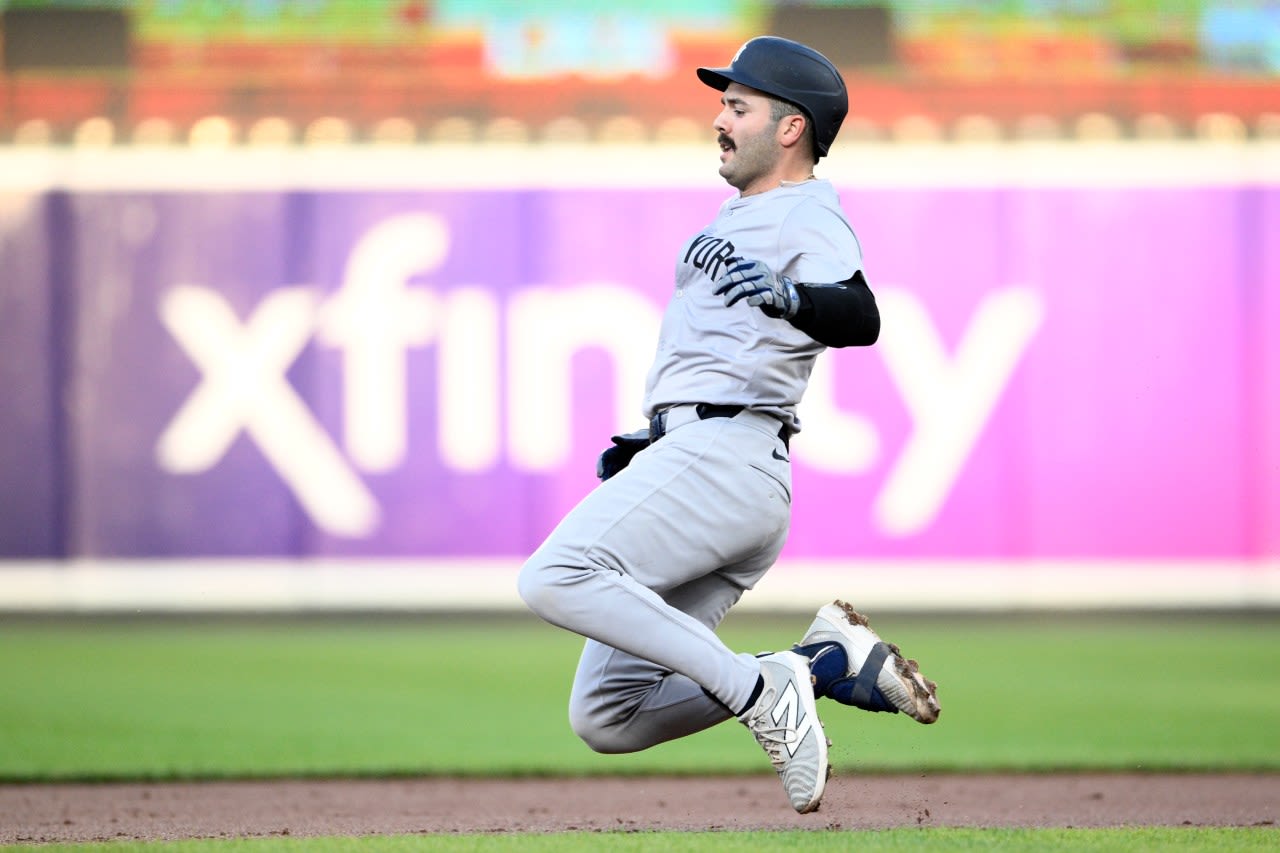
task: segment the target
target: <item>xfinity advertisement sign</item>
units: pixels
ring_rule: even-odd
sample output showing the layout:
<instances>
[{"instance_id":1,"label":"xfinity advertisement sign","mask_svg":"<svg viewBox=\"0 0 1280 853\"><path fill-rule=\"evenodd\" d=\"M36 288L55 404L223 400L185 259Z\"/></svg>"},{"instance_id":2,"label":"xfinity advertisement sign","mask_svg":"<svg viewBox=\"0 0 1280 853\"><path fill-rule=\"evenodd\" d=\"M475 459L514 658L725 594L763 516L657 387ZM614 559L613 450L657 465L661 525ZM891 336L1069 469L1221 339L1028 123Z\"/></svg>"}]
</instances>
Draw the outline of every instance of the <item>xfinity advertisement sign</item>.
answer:
<instances>
[{"instance_id":1,"label":"xfinity advertisement sign","mask_svg":"<svg viewBox=\"0 0 1280 853\"><path fill-rule=\"evenodd\" d=\"M10 556L518 556L530 552L594 482L594 459L611 434L644 426L639 406L677 251L713 217L726 192L715 189L525 189L466 191L55 192L16 198L4 218L6 358L0 390L27 407L3 416L6 441L32 450L0 454L6 511L0 519L0 550ZM1274 437L1247 432L1245 418L1263 405L1270 352L1258 336L1280 326L1277 304L1250 295L1247 269L1275 269L1275 258L1240 259L1241 245L1215 224L1240 212L1238 190L873 189L844 193L884 320L877 346L824 353L800 410L803 431L793 440L796 514L788 554L798 557L971 558L1245 556L1268 534L1259 514L1279 475L1246 464L1246 454L1274 453Z\"/></svg>"}]
</instances>

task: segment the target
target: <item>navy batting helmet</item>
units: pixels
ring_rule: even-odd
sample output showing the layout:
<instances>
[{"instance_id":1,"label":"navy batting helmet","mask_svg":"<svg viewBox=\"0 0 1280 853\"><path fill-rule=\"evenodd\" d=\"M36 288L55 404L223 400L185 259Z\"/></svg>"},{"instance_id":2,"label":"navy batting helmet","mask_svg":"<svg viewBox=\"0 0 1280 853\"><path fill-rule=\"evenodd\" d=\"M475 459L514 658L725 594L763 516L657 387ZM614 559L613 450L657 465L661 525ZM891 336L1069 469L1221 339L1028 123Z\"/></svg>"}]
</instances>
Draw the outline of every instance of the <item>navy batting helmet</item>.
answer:
<instances>
[{"instance_id":1,"label":"navy batting helmet","mask_svg":"<svg viewBox=\"0 0 1280 853\"><path fill-rule=\"evenodd\" d=\"M727 68L697 68L697 76L709 86L723 92L732 81L796 105L802 110L813 126L817 158L826 155L848 111L847 90L839 71L825 56L810 47L781 37L760 36L743 44Z\"/></svg>"}]
</instances>

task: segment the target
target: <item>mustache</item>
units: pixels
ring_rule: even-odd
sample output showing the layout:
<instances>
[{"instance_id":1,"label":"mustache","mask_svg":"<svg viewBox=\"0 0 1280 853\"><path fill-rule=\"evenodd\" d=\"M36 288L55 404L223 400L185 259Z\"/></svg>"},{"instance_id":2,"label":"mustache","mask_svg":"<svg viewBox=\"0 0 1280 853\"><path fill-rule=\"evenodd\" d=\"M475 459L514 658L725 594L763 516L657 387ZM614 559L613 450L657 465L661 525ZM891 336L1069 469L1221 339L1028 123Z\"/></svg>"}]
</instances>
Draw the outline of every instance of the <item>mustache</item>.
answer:
<instances>
[{"instance_id":1,"label":"mustache","mask_svg":"<svg viewBox=\"0 0 1280 853\"><path fill-rule=\"evenodd\" d=\"M725 134L718 134L717 141L718 144L732 148L736 148L735 142Z\"/></svg>"}]
</instances>

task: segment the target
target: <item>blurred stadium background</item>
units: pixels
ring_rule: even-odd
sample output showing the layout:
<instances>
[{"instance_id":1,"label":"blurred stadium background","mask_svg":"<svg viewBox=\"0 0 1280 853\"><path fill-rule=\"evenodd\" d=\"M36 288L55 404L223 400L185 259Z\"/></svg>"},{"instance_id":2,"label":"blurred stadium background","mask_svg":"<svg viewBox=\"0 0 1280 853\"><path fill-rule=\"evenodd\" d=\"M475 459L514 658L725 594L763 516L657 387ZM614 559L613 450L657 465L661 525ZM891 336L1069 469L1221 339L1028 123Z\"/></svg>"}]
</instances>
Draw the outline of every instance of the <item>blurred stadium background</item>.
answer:
<instances>
[{"instance_id":1,"label":"blurred stadium background","mask_svg":"<svg viewBox=\"0 0 1280 853\"><path fill-rule=\"evenodd\" d=\"M810 42L843 68L852 110L823 174L835 180L866 249L868 273L886 316L885 340L871 351L835 354L806 401L807 429L797 441L796 524L782 567L745 601L761 608L799 608L855 589L866 608L1277 607L1280 595L1280 3L1257 0L917 0L913 2L617 2L348 0L11 0L0 4L3 58L0 92L0 611L83 611L491 608L515 606L514 569L593 480L594 457L612 431L637 428L640 388L675 253L726 197L710 148L715 99L691 74L696 65L724 65L744 39L767 32Z\"/></svg>"},{"instance_id":2,"label":"blurred stadium background","mask_svg":"<svg viewBox=\"0 0 1280 853\"><path fill-rule=\"evenodd\" d=\"M319 142L447 140L654 140L704 138L706 99L687 79L692 66L724 62L744 39L765 31L814 43L841 66L855 95L844 139L1006 137L1274 137L1280 134L1280 10L1263 0L1006 0L985 3L956 0L785 2L710 0L693 4L620 0L601 13L596 3L562 0L525 4L493 0L225 0L9 0L3 4L4 47L3 133L13 144L182 142L224 137L240 142Z\"/></svg>"}]
</instances>

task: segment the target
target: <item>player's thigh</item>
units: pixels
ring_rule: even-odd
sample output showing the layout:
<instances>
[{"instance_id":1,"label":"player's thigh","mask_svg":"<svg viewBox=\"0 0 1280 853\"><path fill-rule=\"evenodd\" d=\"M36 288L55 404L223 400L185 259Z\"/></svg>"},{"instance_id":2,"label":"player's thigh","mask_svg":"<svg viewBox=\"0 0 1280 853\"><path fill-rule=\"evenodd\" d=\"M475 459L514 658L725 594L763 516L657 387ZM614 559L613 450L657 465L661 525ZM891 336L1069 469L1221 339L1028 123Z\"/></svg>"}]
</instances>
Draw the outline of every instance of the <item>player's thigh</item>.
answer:
<instances>
[{"instance_id":1,"label":"player's thigh","mask_svg":"<svg viewBox=\"0 0 1280 853\"><path fill-rule=\"evenodd\" d=\"M573 688L573 705L578 706L592 706L625 701L628 696L635 702L670 674L669 670L642 658L625 653L593 640L587 640L579 660ZM710 629L715 629L744 592L737 581L715 572L681 585L662 594L663 599L673 607L693 617Z\"/></svg>"},{"instance_id":2,"label":"player's thigh","mask_svg":"<svg viewBox=\"0 0 1280 853\"><path fill-rule=\"evenodd\" d=\"M726 431L724 420L703 422L680 428L634 459L630 467L593 491L563 520L536 556L540 562L614 570L632 577L649 589L664 592L720 569L732 569L745 579L769 567L785 541L790 518L789 491L775 479L743 460L761 454L771 449L766 436L742 430Z\"/></svg>"},{"instance_id":3,"label":"player's thigh","mask_svg":"<svg viewBox=\"0 0 1280 853\"><path fill-rule=\"evenodd\" d=\"M652 448L651 460L661 472L674 472L669 480L658 479L651 503L652 518L635 517L641 536L645 525L662 532L663 547L653 556L657 566L672 565L665 576L673 582L663 588L668 599L682 596L675 587L693 584L712 574L711 586L726 580L737 590L723 609L727 610L744 588L749 590L774 562L786 541L790 522L790 467L773 456L777 438L723 419L712 419L679 428ZM720 611L701 621L714 625L725 615ZM672 603L680 609L694 614L689 605ZM701 593L694 598L709 599Z\"/></svg>"},{"instance_id":4,"label":"player's thigh","mask_svg":"<svg viewBox=\"0 0 1280 853\"><path fill-rule=\"evenodd\" d=\"M766 572L773 563L773 559L760 559L725 567L682 584L663 593L662 597L671 606L691 616L709 628L716 629L730 610L740 599L746 589L750 589Z\"/></svg>"}]
</instances>

